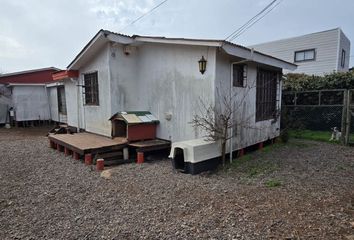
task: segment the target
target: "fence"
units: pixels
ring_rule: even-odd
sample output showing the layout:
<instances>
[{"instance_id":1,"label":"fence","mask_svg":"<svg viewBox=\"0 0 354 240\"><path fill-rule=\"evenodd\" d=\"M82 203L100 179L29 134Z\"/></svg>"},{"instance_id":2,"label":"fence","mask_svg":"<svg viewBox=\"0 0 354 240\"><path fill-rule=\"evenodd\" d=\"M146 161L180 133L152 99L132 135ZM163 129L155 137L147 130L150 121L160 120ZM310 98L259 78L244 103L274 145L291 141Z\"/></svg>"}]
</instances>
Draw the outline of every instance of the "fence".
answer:
<instances>
[{"instance_id":1,"label":"fence","mask_svg":"<svg viewBox=\"0 0 354 240\"><path fill-rule=\"evenodd\" d=\"M289 128L296 129L304 129L316 131L326 131L330 132L332 127L337 127L342 133L342 143L346 145L354 142L354 119L354 98L354 90L338 89L334 90L322 90L300 91L296 92L292 91L284 91L282 99L282 115L283 121Z\"/></svg>"}]
</instances>

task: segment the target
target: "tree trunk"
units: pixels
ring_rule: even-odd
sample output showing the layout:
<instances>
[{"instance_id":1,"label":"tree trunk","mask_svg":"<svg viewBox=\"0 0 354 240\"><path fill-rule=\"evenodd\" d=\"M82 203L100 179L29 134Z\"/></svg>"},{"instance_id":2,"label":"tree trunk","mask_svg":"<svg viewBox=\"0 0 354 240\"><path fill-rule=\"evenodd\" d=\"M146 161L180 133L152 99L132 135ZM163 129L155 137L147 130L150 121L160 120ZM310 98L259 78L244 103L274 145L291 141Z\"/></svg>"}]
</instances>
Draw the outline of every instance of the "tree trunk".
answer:
<instances>
[{"instance_id":1,"label":"tree trunk","mask_svg":"<svg viewBox=\"0 0 354 240\"><path fill-rule=\"evenodd\" d=\"M221 148L222 161L222 165L223 167L225 166L225 162L226 156L225 157L226 151L226 141L222 141Z\"/></svg>"}]
</instances>

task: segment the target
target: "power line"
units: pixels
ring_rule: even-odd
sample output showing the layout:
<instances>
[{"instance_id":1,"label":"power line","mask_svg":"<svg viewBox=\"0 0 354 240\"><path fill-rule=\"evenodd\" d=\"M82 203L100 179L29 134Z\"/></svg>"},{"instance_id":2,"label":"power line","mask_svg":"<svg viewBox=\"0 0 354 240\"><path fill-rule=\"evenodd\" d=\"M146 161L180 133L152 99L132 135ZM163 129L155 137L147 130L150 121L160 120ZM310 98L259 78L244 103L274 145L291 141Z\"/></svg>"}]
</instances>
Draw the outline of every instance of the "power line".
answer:
<instances>
[{"instance_id":1,"label":"power line","mask_svg":"<svg viewBox=\"0 0 354 240\"><path fill-rule=\"evenodd\" d=\"M119 32L123 31L125 29L131 25L132 25L144 17L152 12L159 7L167 2L169 0L165 0L161 2L155 6L147 12L143 14L128 24L118 31Z\"/></svg>"},{"instance_id":2,"label":"power line","mask_svg":"<svg viewBox=\"0 0 354 240\"><path fill-rule=\"evenodd\" d=\"M236 30L225 39L225 40L230 39L227 41L233 41L233 40L241 35L251 27L266 16L267 15L283 1L284 0L280 0L278 3L277 0L274 0L269 3L269 4L253 17L249 20L246 23Z\"/></svg>"},{"instance_id":3,"label":"power line","mask_svg":"<svg viewBox=\"0 0 354 240\"><path fill-rule=\"evenodd\" d=\"M261 14L265 11L278 0L274 0L271 2L263 9L253 17L249 20L243 25L239 28L237 29L224 39L226 40L230 38L235 34L236 34L240 31L250 23Z\"/></svg>"},{"instance_id":4,"label":"power line","mask_svg":"<svg viewBox=\"0 0 354 240\"><path fill-rule=\"evenodd\" d=\"M267 15L283 1L284 0L282 0L277 3L264 14L259 18L253 22L253 23L248 26L242 31L236 35L231 38L230 41L232 41L241 35L255 24L262 19Z\"/></svg>"}]
</instances>

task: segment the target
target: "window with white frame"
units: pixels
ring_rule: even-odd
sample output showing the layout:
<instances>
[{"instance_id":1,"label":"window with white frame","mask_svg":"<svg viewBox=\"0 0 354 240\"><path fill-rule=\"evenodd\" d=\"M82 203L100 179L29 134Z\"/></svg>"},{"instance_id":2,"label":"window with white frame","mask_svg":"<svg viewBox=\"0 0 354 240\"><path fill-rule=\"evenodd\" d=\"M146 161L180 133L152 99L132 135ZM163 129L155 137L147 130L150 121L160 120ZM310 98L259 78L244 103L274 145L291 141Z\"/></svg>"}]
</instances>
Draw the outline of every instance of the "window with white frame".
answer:
<instances>
[{"instance_id":1,"label":"window with white frame","mask_svg":"<svg viewBox=\"0 0 354 240\"><path fill-rule=\"evenodd\" d=\"M232 76L233 86L236 87L245 87L247 79L247 65L242 64L238 64L234 63L236 64L232 64Z\"/></svg>"},{"instance_id":2,"label":"window with white frame","mask_svg":"<svg viewBox=\"0 0 354 240\"><path fill-rule=\"evenodd\" d=\"M295 62L312 61L314 61L316 57L316 53L315 49L307 49L309 50L305 50L297 51L295 52L294 61Z\"/></svg>"}]
</instances>

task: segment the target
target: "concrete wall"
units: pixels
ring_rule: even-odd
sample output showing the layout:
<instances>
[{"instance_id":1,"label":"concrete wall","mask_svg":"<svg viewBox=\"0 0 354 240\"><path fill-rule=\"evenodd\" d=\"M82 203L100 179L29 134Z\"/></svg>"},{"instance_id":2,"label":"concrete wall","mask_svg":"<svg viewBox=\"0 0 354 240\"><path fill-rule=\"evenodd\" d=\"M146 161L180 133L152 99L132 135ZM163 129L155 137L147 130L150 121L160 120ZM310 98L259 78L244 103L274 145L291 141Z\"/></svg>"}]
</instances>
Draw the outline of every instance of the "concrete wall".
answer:
<instances>
[{"instance_id":1,"label":"concrete wall","mask_svg":"<svg viewBox=\"0 0 354 240\"><path fill-rule=\"evenodd\" d=\"M239 59L230 57L222 52L217 52L216 59L217 60L216 71L215 100L219 110L220 109L223 101L220 99L223 95L230 96L230 87L231 89L231 95L234 101L235 111L233 116L237 125L236 129L234 129L233 148L234 150L246 147L272 138L279 136L280 132L280 118L274 123L270 120L256 122L256 92L257 64L253 63L247 63L247 80L244 88L240 87L233 87L231 84L231 63L239 61ZM278 94L278 106L280 106L280 96ZM278 93L280 94L280 85L278 87Z\"/></svg>"},{"instance_id":2,"label":"concrete wall","mask_svg":"<svg viewBox=\"0 0 354 240\"><path fill-rule=\"evenodd\" d=\"M16 120L19 121L42 120L50 120L50 114L49 105L46 87L44 86L12 86L12 99L14 107L16 114Z\"/></svg>"},{"instance_id":3,"label":"concrete wall","mask_svg":"<svg viewBox=\"0 0 354 240\"><path fill-rule=\"evenodd\" d=\"M196 111L200 98L213 102L213 94L215 74L215 48L150 43L140 45L128 56L123 53L122 46L117 45L111 48L110 61L111 74L112 108L112 112L123 111L133 111L144 110L151 111L160 121L157 131L157 137L173 141L187 140L202 137L202 133L198 129L194 129L190 123ZM199 72L198 61L203 54L207 59L207 70L203 75ZM166 120L166 114L172 114L171 120Z\"/></svg>"},{"instance_id":4,"label":"concrete wall","mask_svg":"<svg viewBox=\"0 0 354 240\"><path fill-rule=\"evenodd\" d=\"M302 73L320 75L334 71L338 71L338 61L339 37L341 30L339 28L331 30L315 33L302 36L269 42L251 46L257 50L284 60L294 63L294 59L295 51L299 51L303 50L312 49L316 49L316 57L315 61L295 62L298 66L297 70L293 71L296 73ZM348 54L350 53L350 49L347 50Z\"/></svg>"}]
</instances>

